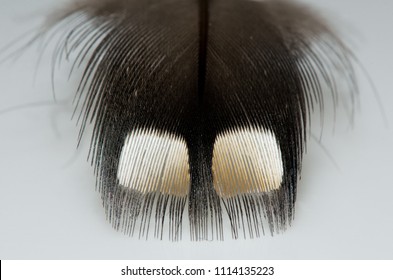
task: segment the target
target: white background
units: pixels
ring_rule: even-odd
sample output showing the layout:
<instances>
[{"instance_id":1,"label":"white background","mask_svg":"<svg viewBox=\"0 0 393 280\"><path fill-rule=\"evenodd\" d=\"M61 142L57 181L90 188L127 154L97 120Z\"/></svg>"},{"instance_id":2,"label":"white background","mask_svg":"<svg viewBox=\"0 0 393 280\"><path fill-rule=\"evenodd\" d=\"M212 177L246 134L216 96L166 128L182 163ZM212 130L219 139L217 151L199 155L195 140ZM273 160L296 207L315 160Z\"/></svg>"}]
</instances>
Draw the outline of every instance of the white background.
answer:
<instances>
[{"instance_id":1,"label":"white background","mask_svg":"<svg viewBox=\"0 0 393 280\"><path fill-rule=\"evenodd\" d=\"M0 259L218 259L393 259L393 253L393 178L393 112L390 108L393 104L392 84L393 46L393 0L333 0L329 1L307 0L316 7L340 30L343 38L347 40L375 84L383 104L389 127L385 127L376 98L364 76L360 76L361 91L360 108L357 115L354 130L338 129L333 137L327 130L323 139L323 148L314 141L310 142L299 187L295 221L292 227L282 234L273 237L267 236L252 240L231 240L229 236L224 242L189 242L188 238L176 243L151 239L147 241L129 237L117 232L106 222L99 195L94 189L95 181L92 170L86 160L88 141L83 142L80 149L76 150L77 129L75 120L71 121L72 107L69 103L73 96L72 84L60 79L56 84L56 97L62 102L55 104L53 100L50 80L49 55L44 57L36 74L35 65L39 52L33 47L27 51L16 61L7 61L0 64ZM34 30L55 6L64 1L0 0L0 49L19 36L30 30ZM329 150L330 158L323 149ZM332 158L339 168L335 168ZM187 228L182 232L187 236Z\"/></svg>"},{"instance_id":2,"label":"white background","mask_svg":"<svg viewBox=\"0 0 393 280\"><path fill-rule=\"evenodd\" d=\"M92 260L82 261L68 260L54 261L50 260L26 261L15 260L11 261L2 261L2 275L3 279L12 280L29 279L52 280L55 276L57 280L80 279L157 279L210 279L234 279L238 280L259 278L272 280L277 279L312 280L317 279L321 280L342 279L368 279L391 280L393 274L391 270L392 261L366 261L362 260L358 261L316 260L276 260L272 261L256 260L152 260L135 260L131 261L117 260ZM154 269L174 269L177 265L181 270L181 274L191 274L186 272L187 269L204 269L204 273L199 273L199 275L163 276L147 276L121 275L123 269L126 271L127 267L136 270L139 268ZM229 267L273 267L274 274L265 276L237 275L215 275L217 266L220 274L222 273L221 267ZM238 272L240 275L240 268Z\"/></svg>"}]
</instances>

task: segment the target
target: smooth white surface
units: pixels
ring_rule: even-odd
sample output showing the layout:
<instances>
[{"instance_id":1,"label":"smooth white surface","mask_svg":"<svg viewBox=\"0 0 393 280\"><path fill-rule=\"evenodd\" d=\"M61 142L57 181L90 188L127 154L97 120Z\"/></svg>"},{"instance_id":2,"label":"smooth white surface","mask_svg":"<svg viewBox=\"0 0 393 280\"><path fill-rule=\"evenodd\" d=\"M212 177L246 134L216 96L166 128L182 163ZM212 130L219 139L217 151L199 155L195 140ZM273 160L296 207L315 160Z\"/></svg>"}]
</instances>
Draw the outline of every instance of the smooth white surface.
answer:
<instances>
[{"instance_id":1,"label":"smooth white surface","mask_svg":"<svg viewBox=\"0 0 393 280\"><path fill-rule=\"evenodd\" d=\"M50 80L49 55L44 56L34 84L35 65L38 53L34 47L27 51L15 62L5 62L0 65L0 207L0 259L159 259L163 258L194 259L372 259L393 258L393 202L393 178L393 112L392 75L393 55L392 18L393 0L336 0L332 1L310 0L304 2L313 3L334 23L354 47L354 51L376 85L388 119L390 128L385 127L375 98L365 78L361 75L361 107L353 130L337 129L333 138L327 130L323 137L324 149L314 141L310 143L299 186L295 220L292 227L282 234L272 237L268 236L252 240L232 240L228 238L223 242L190 242L186 240L176 243L151 239L147 241L125 236L113 230L106 221L99 194L94 191L95 181L92 170L86 160L89 141L83 141L80 149L76 150L77 129L74 121L70 121L73 107L69 103L73 96L73 85L61 79L56 84L56 96L67 103L48 105L53 102ZM58 1L0 0L0 48L15 38L38 25ZM325 152L325 147L338 166L339 171ZM38 105L28 105L36 102L45 102ZM27 105L19 109L13 107Z\"/></svg>"}]
</instances>

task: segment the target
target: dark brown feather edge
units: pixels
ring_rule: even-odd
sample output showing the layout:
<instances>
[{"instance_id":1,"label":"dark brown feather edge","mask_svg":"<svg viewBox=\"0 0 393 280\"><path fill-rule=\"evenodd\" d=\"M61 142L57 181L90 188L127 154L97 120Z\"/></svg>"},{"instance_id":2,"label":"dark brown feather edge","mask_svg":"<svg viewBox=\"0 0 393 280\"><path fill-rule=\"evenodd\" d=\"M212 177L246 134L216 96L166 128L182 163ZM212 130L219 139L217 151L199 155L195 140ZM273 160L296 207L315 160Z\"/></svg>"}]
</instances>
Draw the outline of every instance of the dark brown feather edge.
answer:
<instances>
[{"instance_id":1,"label":"dark brown feather edge","mask_svg":"<svg viewBox=\"0 0 393 280\"><path fill-rule=\"evenodd\" d=\"M128 57L127 49L137 48L132 44L144 35L154 54L155 48L168 48L167 42L175 51L166 50L162 51L167 57L165 68L174 71L174 75L151 80L160 88L181 83L181 74L174 69L180 65L198 65L198 58L184 52L198 53L199 2L187 0L133 1L86 0L57 14L49 20L41 36L51 38L54 33L64 32L54 52L54 65L76 53L73 60L73 69L83 65L84 71L75 99L75 112L80 113L78 121L81 126L80 139L87 124L93 123L94 129L91 145L91 160L98 178L98 186L107 216L114 228L131 235L138 233L139 237L148 236L151 216L154 216L154 237L162 238L167 230L171 240L181 239L181 229L186 200L154 195L144 197L117 190L113 175L124 136L111 129L119 114L108 115L108 108L126 110L127 102L113 99L108 92L115 91L120 87L113 82L125 81L122 90L132 90L135 85L127 83L122 71L112 75L112 71L124 69L118 65L119 57L126 61ZM318 109L323 117L325 98L332 98L334 108L344 99L350 100L347 112L352 121L354 113L354 104L358 90L353 65L353 54L318 14L303 5L290 1L272 0L257 2L244 0L208 1L209 23L209 37L213 45L216 34L228 38L239 35L236 30L226 30L221 34L214 30L222 16L214 14L228 9L235 14L243 9L251 13L261 12L261 24L253 28L267 27L277 42L266 47L279 46L283 51L272 55L267 49L263 55L270 56L270 63L281 63L296 76L292 81L300 94L289 99L297 104L292 109L295 119L289 131L282 122L280 128L294 138L281 141L283 152L288 156L285 186L278 191L267 195L252 194L239 196L235 199L220 199L207 187L201 197L190 196L190 200L197 204L202 204L203 209L189 210L192 240L223 239L223 207L228 215L233 238L244 237L258 237L265 232L266 223L271 234L284 231L294 218L296 193L304 150L308 137L312 112ZM184 134L188 125L176 126L168 116L170 125L159 119L154 111L152 123L161 129L177 134ZM198 79L187 83L192 83L191 98L198 99ZM142 81L138 86L153 93L157 88L149 88L148 79ZM174 64L173 56L182 52L187 57ZM280 124L267 120L265 125L273 130ZM164 109L158 105L161 99L151 107L157 106L167 114L175 108ZM207 47L207 70L209 76L209 44L208 40ZM186 97L180 95L175 97L173 103L180 102ZM191 101L181 108L185 110L196 105ZM137 68L142 66L133 63L134 67L146 75L148 70ZM182 112L177 112L174 117L190 117ZM151 67L152 61L144 57L143 63ZM176 90L188 90L188 86L182 84ZM153 11L157 13L147 20L146 14ZM243 15L244 22L255 15ZM200 70L190 72L197 78ZM141 25L134 29L133 25L140 20ZM133 116L141 126L140 116ZM230 125L245 125L236 121ZM208 88L210 78L205 77ZM162 31L167 38L162 41ZM145 22L154 25L144 27ZM184 39L177 44L178 37ZM131 127L122 127L125 131ZM161 26L165 22L168 26ZM163 225L167 221L167 228Z\"/></svg>"}]
</instances>

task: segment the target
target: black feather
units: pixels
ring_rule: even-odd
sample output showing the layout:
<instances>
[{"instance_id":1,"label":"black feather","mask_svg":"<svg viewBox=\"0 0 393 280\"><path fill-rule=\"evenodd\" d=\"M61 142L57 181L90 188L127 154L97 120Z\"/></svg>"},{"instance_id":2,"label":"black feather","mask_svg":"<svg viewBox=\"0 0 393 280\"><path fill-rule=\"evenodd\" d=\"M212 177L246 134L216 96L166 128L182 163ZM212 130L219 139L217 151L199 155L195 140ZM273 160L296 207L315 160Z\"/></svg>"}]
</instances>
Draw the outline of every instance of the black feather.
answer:
<instances>
[{"instance_id":1,"label":"black feather","mask_svg":"<svg viewBox=\"0 0 393 280\"><path fill-rule=\"evenodd\" d=\"M262 235L266 228L272 233L284 230L293 220L297 186L312 113L317 106L323 113L325 96L331 97L335 107L341 95L338 77L346 82L346 95L353 99L357 91L350 51L315 13L302 5L287 1L211 0L86 0L51 19L47 32L65 32L55 51L55 61L77 51L74 67L85 65L80 85L75 99L76 111L80 113L81 137L87 124L93 123L94 129L91 145L91 157L98 179L98 184L107 216L114 227L130 234L147 235L150 228L159 239L167 232L172 240L180 239L184 211L188 210L192 240L222 239L224 221L228 218L234 239L242 235L252 237Z\"/></svg>"}]
</instances>

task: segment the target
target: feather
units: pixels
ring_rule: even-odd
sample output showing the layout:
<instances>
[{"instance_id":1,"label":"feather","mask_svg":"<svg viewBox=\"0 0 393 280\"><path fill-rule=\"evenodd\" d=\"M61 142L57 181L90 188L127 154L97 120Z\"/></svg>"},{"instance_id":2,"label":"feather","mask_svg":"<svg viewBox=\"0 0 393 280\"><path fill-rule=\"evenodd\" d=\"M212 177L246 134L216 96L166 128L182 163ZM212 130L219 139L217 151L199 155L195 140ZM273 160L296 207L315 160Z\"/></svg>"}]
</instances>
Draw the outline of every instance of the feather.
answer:
<instances>
[{"instance_id":1,"label":"feather","mask_svg":"<svg viewBox=\"0 0 393 280\"><path fill-rule=\"evenodd\" d=\"M76 53L72 68L83 67L83 73L75 99L82 136L87 125L93 124L90 158L98 178L97 182L107 217L114 228L127 234L147 237L151 230L158 239L167 234L172 241L182 238L183 216L188 214L191 240L223 239L226 223L230 225L232 237L257 237L268 232L272 234L284 231L294 218L297 185L313 112L318 109L323 116L327 96L336 107L343 95L353 101L357 93L351 52L316 13L303 5L283 0L252 1L248 0L85 0L60 12L48 20L46 34L63 32L54 54L55 62ZM347 112L352 116L353 110L350 102Z\"/></svg>"}]
</instances>

